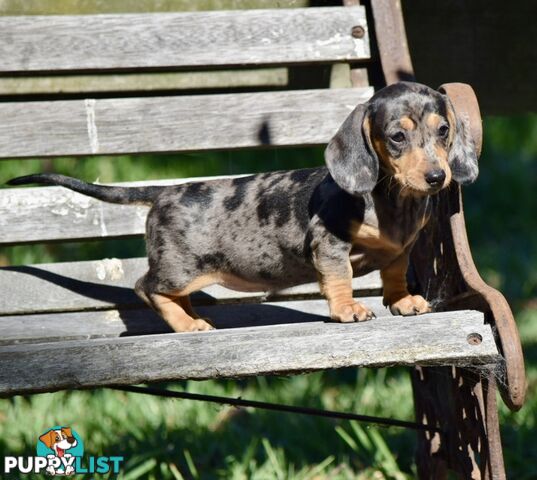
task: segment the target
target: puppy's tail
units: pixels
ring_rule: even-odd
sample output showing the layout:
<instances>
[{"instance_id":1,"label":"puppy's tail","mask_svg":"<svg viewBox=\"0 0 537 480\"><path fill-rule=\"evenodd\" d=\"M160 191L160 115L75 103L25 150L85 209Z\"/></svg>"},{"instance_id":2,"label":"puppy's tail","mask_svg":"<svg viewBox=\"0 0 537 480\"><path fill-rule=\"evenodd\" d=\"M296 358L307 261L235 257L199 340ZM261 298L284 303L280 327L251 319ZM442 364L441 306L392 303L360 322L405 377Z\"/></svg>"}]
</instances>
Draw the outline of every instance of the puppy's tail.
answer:
<instances>
[{"instance_id":1,"label":"puppy's tail","mask_svg":"<svg viewBox=\"0 0 537 480\"><path fill-rule=\"evenodd\" d=\"M36 174L19 177L12 179L7 182L8 185L18 185L35 183L40 184L63 186L79 193L111 203L128 204L152 204L158 195L165 187L161 186L135 187L125 187L107 186L88 183L74 178L52 173L45 173L43 174Z\"/></svg>"}]
</instances>

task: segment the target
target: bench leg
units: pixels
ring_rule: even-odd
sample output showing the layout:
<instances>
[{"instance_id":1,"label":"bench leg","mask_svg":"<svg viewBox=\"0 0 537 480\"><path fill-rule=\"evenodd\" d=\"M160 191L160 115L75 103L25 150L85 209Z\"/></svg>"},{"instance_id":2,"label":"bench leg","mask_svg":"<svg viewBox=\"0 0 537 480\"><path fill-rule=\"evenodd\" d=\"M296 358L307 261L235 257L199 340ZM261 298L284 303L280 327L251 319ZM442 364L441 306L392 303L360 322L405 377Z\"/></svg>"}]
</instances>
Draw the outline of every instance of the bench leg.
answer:
<instances>
[{"instance_id":1,"label":"bench leg","mask_svg":"<svg viewBox=\"0 0 537 480\"><path fill-rule=\"evenodd\" d=\"M412 373L416 417L417 421L437 426L444 430L443 434L424 432L418 434L418 445L416 461L420 480L440 480L448 478L448 471L455 473L460 479L491 480L505 480L505 475L499 429L496 400L496 384L493 374L484 378L474 371L452 367L416 367Z\"/></svg>"}]
</instances>

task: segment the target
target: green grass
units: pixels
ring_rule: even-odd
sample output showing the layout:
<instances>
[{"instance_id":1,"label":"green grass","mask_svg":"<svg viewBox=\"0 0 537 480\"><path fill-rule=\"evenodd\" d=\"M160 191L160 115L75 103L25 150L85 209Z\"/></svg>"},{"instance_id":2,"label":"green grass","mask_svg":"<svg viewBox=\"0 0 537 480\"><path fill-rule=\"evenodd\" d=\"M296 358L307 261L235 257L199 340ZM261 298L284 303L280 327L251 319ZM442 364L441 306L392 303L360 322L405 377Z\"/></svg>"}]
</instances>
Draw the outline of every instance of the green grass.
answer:
<instances>
[{"instance_id":1,"label":"green grass","mask_svg":"<svg viewBox=\"0 0 537 480\"><path fill-rule=\"evenodd\" d=\"M529 459L537 458L537 444L535 440L537 433L537 308L526 308L517 313L516 318L523 344L523 348L525 357L528 386L527 401L522 410L516 413L509 412L505 406L501 404L500 415L500 421L505 460L508 471L508 478L528 480L537 478L537 465Z\"/></svg>"},{"instance_id":2,"label":"green grass","mask_svg":"<svg viewBox=\"0 0 537 480\"><path fill-rule=\"evenodd\" d=\"M0 455L33 455L37 435L54 424L70 424L84 439L89 455L125 455L126 463L121 478L175 479L179 478L266 479L402 479L415 477L414 453L415 439L412 432L394 428L378 428L347 422L178 400L163 399L108 390L45 394L0 401ZM508 478L525 479L537 478L537 468L531 459L537 458L537 257L537 115L515 118L490 118L485 121L485 142L479 181L465 190L465 207L470 239L477 263L486 280L506 293L516 315L524 347L529 385L527 404L519 413L511 413L502 405L499 412ZM402 369L359 370L348 369L287 378L260 378L243 381L186 382L165 385L175 389L342 410L412 420L412 395L407 372ZM99 178L101 182L249 172L307 166L322 163L321 149L275 150L174 156L170 155L56 160L52 167L57 171L89 180ZM0 253L0 261L7 264L139 255L143 253L143 243L138 240L120 241L7 248ZM2 162L1 180L51 167L50 162L30 161Z\"/></svg>"},{"instance_id":3,"label":"green grass","mask_svg":"<svg viewBox=\"0 0 537 480\"><path fill-rule=\"evenodd\" d=\"M4 432L10 432L0 440L0 454L33 454L38 434L53 425L60 424L71 425L84 440L87 455L124 455L126 460L124 478L175 478L178 471L185 478L357 478L378 478L373 472L383 472L387 478L411 478L399 469L411 470L413 436L411 432L394 428L387 430L303 416L216 405L183 400L164 399L108 390L97 390L93 392L64 392L3 401L0 410ZM243 381L184 382L166 387L200 393L206 393L362 412L373 415L412 417L412 398L409 383L400 371L345 370L338 372L319 373L290 378L260 378ZM396 394L400 399L396 404L392 401Z\"/></svg>"}]
</instances>

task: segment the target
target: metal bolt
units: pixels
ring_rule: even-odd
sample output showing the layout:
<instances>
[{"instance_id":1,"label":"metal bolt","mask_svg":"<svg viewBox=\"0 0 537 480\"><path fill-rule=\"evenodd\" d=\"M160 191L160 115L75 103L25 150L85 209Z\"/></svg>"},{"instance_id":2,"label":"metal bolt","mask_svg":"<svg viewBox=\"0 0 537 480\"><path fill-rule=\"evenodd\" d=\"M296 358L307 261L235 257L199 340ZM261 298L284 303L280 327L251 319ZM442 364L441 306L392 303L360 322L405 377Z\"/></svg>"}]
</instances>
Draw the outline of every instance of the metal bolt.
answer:
<instances>
[{"instance_id":1,"label":"metal bolt","mask_svg":"<svg viewBox=\"0 0 537 480\"><path fill-rule=\"evenodd\" d=\"M477 333L472 333L467 336L467 340L470 345L478 345L482 343L482 339L483 340L481 335Z\"/></svg>"},{"instance_id":2,"label":"metal bolt","mask_svg":"<svg viewBox=\"0 0 537 480\"><path fill-rule=\"evenodd\" d=\"M357 25L352 27L351 34L354 38L360 39L364 37L365 33L365 31L363 27L359 25Z\"/></svg>"}]
</instances>

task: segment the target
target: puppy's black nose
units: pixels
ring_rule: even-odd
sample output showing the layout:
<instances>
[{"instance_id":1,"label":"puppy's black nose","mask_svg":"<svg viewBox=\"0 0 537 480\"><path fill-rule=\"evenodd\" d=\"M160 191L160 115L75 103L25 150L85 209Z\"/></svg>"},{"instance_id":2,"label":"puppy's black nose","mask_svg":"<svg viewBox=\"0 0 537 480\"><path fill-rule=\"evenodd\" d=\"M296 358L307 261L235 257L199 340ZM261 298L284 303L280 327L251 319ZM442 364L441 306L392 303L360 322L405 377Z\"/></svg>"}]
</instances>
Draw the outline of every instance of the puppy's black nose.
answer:
<instances>
[{"instance_id":1,"label":"puppy's black nose","mask_svg":"<svg viewBox=\"0 0 537 480\"><path fill-rule=\"evenodd\" d=\"M441 169L436 169L438 170L432 170L426 173L425 175L425 179L428 184L432 186L437 186L442 185L446 177L446 175L445 171Z\"/></svg>"}]
</instances>

